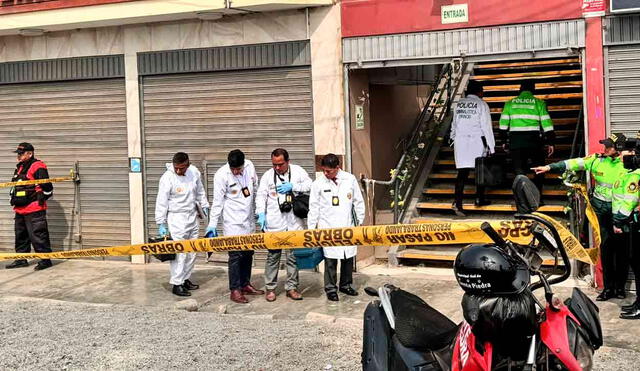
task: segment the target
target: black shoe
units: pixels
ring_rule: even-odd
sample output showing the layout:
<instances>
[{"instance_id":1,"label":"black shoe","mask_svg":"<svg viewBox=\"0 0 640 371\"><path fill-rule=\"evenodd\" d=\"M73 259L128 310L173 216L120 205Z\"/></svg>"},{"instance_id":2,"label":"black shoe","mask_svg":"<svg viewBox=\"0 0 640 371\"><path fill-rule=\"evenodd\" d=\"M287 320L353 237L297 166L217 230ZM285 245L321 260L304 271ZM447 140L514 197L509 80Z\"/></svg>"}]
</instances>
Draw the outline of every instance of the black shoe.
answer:
<instances>
[{"instance_id":1,"label":"black shoe","mask_svg":"<svg viewBox=\"0 0 640 371\"><path fill-rule=\"evenodd\" d=\"M186 289L189 290L197 290L199 287L199 285L193 284L189 279L185 280L182 286Z\"/></svg>"},{"instance_id":2,"label":"black shoe","mask_svg":"<svg viewBox=\"0 0 640 371\"><path fill-rule=\"evenodd\" d=\"M630 312L622 313L620 314L620 318L623 319L629 319L631 320L640 319L640 309L636 309L636 310Z\"/></svg>"},{"instance_id":3,"label":"black shoe","mask_svg":"<svg viewBox=\"0 0 640 371\"><path fill-rule=\"evenodd\" d=\"M614 290L605 289L596 297L596 301L606 301L616 296L615 295L613 291Z\"/></svg>"},{"instance_id":4,"label":"black shoe","mask_svg":"<svg viewBox=\"0 0 640 371\"><path fill-rule=\"evenodd\" d=\"M184 285L173 285L173 288L172 293L178 296L191 296L191 294L187 289L182 286Z\"/></svg>"},{"instance_id":5,"label":"black shoe","mask_svg":"<svg viewBox=\"0 0 640 371\"><path fill-rule=\"evenodd\" d=\"M615 298L621 299L625 299L626 297L626 293L624 289L617 289L615 292Z\"/></svg>"},{"instance_id":6,"label":"black shoe","mask_svg":"<svg viewBox=\"0 0 640 371\"><path fill-rule=\"evenodd\" d=\"M11 269L15 268L26 267L29 265L27 260L21 259L20 260L16 260L10 264L5 267L7 269Z\"/></svg>"},{"instance_id":7,"label":"black shoe","mask_svg":"<svg viewBox=\"0 0 640 371\"><path fill-rule=\"evenodd\" d=\"M350 287L346 288L340 288L339 291L347 295L352 296L358 296L358 292L354 289Z\"/></svg>"},{"instance_id":8,"label":"black shoe","mask_svg":"<svg viewBox=\"0 0 640 371\"><path fill-rule=\"evenodd\" d=\"M638 303L637 301L629 305L625 305L621 306L621 310L624 312L631 312L637 309L640 309L640 303Z\"/></svg>"},{"instance_id":9,"label":"black shoe","mask_svg":"<svg viewBox=\"0 0 640 371\"><path fill-rule=\"evenodd\" d=\"M35 271L43 270L49 268L53 265L50 260L43 260L39 262L34 268Z\"/></svg>"},{"instance_id":10,"label":"black shoe","mask_svg":"<svg viewBox=\"0 0 640 371\"><path fill-rule=\"evenodd\" d=\"M474 204L475 204L476 207L486 206L491 204L491 201L482 199L476 199Z\"/></svg>"},{"instance_id":11,"label":"black shoe","mask_svg":"<svg viewBox=\"0 0 640 371\"><path fill-rule=\"evenodd\" d=\"M336 292L330 292L326 294L328 300L331 301L339 301L339 298Z\"/></svg>"},{"instance_id":12,"label":"black shoe","mask_svg":"<svg viewBox=\"0 0 640 371\"><path fill-rule=\"evenodd\" d=\"M463 211L462 205L459 206L454 203L451 208L458 217L466 217L466 216Z\"/></svg>"}]
</instances>

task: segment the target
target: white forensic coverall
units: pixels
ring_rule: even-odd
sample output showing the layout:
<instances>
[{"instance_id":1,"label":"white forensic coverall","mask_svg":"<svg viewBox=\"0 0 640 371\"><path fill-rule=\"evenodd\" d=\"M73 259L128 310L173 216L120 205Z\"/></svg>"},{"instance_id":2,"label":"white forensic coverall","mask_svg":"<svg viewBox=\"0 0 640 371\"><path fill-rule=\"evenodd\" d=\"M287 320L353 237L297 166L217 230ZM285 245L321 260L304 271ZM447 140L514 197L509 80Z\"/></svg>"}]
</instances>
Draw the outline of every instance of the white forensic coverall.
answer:
<instances>
[{"instance_id":1,"label":"white forensic coverall","mask_svg":"<svg viewBox=\"0 0 640 371\"><path fill-rule=\"evenodd\" d=\"M157 224L167 224L170 235L173 240L197 239L198 235L197 205L203 209L209 207L200 172L195 166L191 165L187 170L184 176L180 176L175 173L172 163L166 163L167 170L160 179L155 211L155 220ZM190 277L195 264L196 253L178 253L175 260L170 261L170 285L181 285Z\"/></svg>"},{"instance_id":2,"label":"white forensic coverall","mask_svg":"<svg viewBox=\"0 0 640 371\"><path fill-rule=\"evenodd\" d=\"M243 171L242 175L234 175L227 163L217 171L214 176L213 200L209 223L209 228L216 228L221 214L223 221L223 235L239 235L255 233L254 200L258 184L258 180L253 163L249 160L245 160ZM245 197L241 191L246 186L250 192L250 197Z\"/></svg>"},{"instance_id":3,"label":"white forensic coverall","mask_svg":"<svg viewBox=\"0 0 640 371\"><path fill-rule=\"evenodd\" d=\"M301 230L305 228L305 221L294 215L293 210L282 214L278 204L285 201L285 195L277 193L276 186L286 182L292 183L294 194L309 192L312 182L307 172L301 167L297 165L289 164L289 170L285 175L276 175L274 183L275 169L269 169L261 178L256 197L256 214L266 213L265 231L269 232ZM265 267L265 286L267 290L275 290L277 283L277 279L282 250L269 250ZM298 283L298 271L294 254L289 249L286 260L287 279L285 283L285 291L297 289Z\"/></svg>"},{"instance_id":4,"label":"white forensic coverall","mask_svg":"<svg viewBox=\"0 0 640 371\"><path fill-rule=\"evenodd\" d=\"M356 226L363 223L365 215L365 204L363 198L357 179L350 173L341 170L337 173L335 182L321 175L313 182L310 195L309 212L307 220L309 229L324 228L332 228ZM332 259L347 259L355 256L357 252L357 246L347 246L339 247L323 247L324 257ZM333 206L332 200L335 195L339 200L338 206ZM353 220L354 211L358 222Z\"/></svg>"},{"instance_id":5,"label":"white forensic coverall","mask_svg":"<svg viewBox=\"0 0 640 371\"><path fill-rule=\"evenodd\" d=\"M486 156L484 146L481 137L485 137L490 153L494 153L495 141L492 128L492 123L489 105L476 95L469 94L466 98L460 99L455 109L454 114L450 137L454 144L455 165L457 169L468 168L475 168L475 158Z\"/></svg>"}]
</instances>

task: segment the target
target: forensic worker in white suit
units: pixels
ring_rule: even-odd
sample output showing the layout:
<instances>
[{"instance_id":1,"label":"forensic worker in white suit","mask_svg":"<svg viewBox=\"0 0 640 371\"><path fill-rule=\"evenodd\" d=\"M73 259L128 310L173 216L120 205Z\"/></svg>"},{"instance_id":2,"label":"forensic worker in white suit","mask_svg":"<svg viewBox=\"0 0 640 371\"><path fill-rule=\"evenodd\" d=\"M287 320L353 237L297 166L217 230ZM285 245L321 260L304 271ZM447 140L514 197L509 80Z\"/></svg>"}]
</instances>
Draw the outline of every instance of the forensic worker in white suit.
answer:
<instances>
[{"instance_id":1,"label":"forensic worker in white suit","mask_svg":"<svg viewBox=\"0 0 640 371\"><path fill-rule=\"evenodd\" d=\"M271 153L272 168L266 171L261 178L256 196L256 211L259 227L266 232L294 231L305 229L305 221L294 214L293 209L293 199L297 194L309 192L312 181L307 173L302 167L290 163L288 152L284 149L278 148ZM270 302L276 301L276 292L277 280L282 250L268 250L265 269L265 286L266 290L265 299ZM286 250L286 264L287 278L285 284L286 296L293 300L302 300L302 295L298 290L299 276L296 259L291 250Z\"/></svg>"},{"instance_id":2,"label":"forensic worker in white suit","mask_svg":"<svg viewBox=\"0 0 640 371\"><path fill-rule=\"evenodd\" d=\"M173 240L197 239L199 227L198 220L198 209L202 210L204 217L208 217L209 211L209 205L201 178L201 173L196 167L191 165L187 154L183 152L177 152L173 157L172 163L165 164L167 169L160 179L155 211L155 219L158 226L158 232L160 236L170 235ZM170 261L170 282L173 286L172 293L179 296L191 296L190 291L200 287L189 280L195 264L196 253L177 253L175 259Z\"/></svg>"},{"instance_id":3,"label":"forensic worker in white suit","mask_svg":"<svg viewBox=\"0 0 640 371\"><path fill-rule=\"evenodd\" d=\"M482 85L475 81L470 81L467 90L467 96L459 100L455 108L450 137L454 145L455 164L458 171L455 188L455 199L451 209L459 216L465 216L463 206L464 185L469 176L471 170L475 168L475 158L487 156L494 153L495 141L492 128L490 109L487 103L482 100L483 92ZM491 203L484 198L484 186L477 186L475 205L480 207Z\"/></svg>"},{"instance_id":4,"label":"forensic worker in white suit","mask_svg":"<svg viewBox=\"0 0 640 371\"><path fill-rule=\"evenodd\" d=\"M340 169L339 158L334 154L327 154L321 161L323 175L319 176L312 184L309 204L308 225L309 229L335 228L357 226L362 224L365 216L365 206L362 194L357 179L351 174ZM353 288L353 276L354 258L357 253L357 246L339 246L335 247L323 247L325 266L324 276L325 292L329 301L339 301L338 291L350 296L355 296L359 293ZM339 285L337 285L337 268L339 260L341 265Z\"/></svg>"},{"instance_id":5,"label":"forensic worker in white suit","mask_svg":"<svg viewBox=\"0 0 640 371\"><path fill-rule=\"evenodd\" d=\"M241 150L236 149L229 152L228 157L228 162L215 173L214 178L213 199L209 224L206 231L206 237L216 237L218 234L216 229L220 216L222 216L223 228L223 235L228 236L243 235L255 233L255 216L254 212L255 196L258 184L258 180L253 163L247 159ZM250 281L254 251L232 251L228 253L228 266L230 301L243 304L249 302L245 295L261 295L265 292L254 288Z\"/></svg>"}]
</instances>

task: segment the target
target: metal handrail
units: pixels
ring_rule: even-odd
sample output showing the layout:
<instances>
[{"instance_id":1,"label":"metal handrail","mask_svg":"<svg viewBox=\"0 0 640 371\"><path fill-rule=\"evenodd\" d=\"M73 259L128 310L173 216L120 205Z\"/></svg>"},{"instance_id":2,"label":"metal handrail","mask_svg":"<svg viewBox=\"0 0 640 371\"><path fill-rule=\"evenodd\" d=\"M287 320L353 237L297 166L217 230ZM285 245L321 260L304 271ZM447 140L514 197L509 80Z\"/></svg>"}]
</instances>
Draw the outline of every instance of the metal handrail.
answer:
<instances>
[{"instance_id":1,"label":"metal handrail","mask_svg":"<svg viewBox=\"0 0 640 371\"><path fill-rule=\"evenodd\" d=\"M437 128L444 122L458 88L461 78L452 83L455 71L463 74L463 65L461 60L457 60L450 64L445 65L439 75L438 84L431 92L427 105L424 107L416 121L408 147L404 151L397 165L391 172L391 178L385 181L372 179L368 179L362 176L361 181L366 190L368 186L375 187L374 185L393 186L393 207L394 223L399 222L401 197L400 196L401 186L405 178L408 174L408 168L412 165L413 161L406 161L409 154L409 149L419 140L424 142L430 131L424 126L433 120L435 112L440 114L440 119L433 128L432 137L434 133L438 132ZM412 189L410 183L404 195L405 207L406 207L406 198ZM421 165L424 156L416 156L419 165ZM418 147L426 153L429 153L430 148ZM457 71L454 65L457 61L459 63ZM417 170L421 166L412 166ZM402 179L398 178L403 175Z\"/></svg>"}]
</instances>

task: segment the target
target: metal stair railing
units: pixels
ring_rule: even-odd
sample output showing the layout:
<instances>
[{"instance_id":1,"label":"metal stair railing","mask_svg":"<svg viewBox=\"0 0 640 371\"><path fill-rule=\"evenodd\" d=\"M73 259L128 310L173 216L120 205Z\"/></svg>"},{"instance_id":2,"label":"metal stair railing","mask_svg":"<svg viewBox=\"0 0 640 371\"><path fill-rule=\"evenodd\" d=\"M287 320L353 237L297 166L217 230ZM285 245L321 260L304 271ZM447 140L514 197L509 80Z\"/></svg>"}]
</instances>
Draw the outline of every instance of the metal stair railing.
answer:
<instances>
[{"instance_id":1,"label":"metal stair railing","mask_svg":"<svg viewBox=\"0 0 640 371\"><path fill-rule=\"evenodd\" d=\"M460 85L468 71L461 59L455 59L450 63L444 66L437 81L437 85L430 95L429 102L424 108L417 119L410 139L396 167L390 171L391 178L385 181L365 178L361 178L367 197L369 197L369 189L379 185L386 186L391 188L394 223L398 223L401 217L405 213L407 204L405 201L412 192L416 185L416 181L425 163L425 159L431 151L441 127L445 122L453 100L459 95ZM375 203L371 202L373 208L371 212L375 215Z\"/></svg>"}]
</instances>

